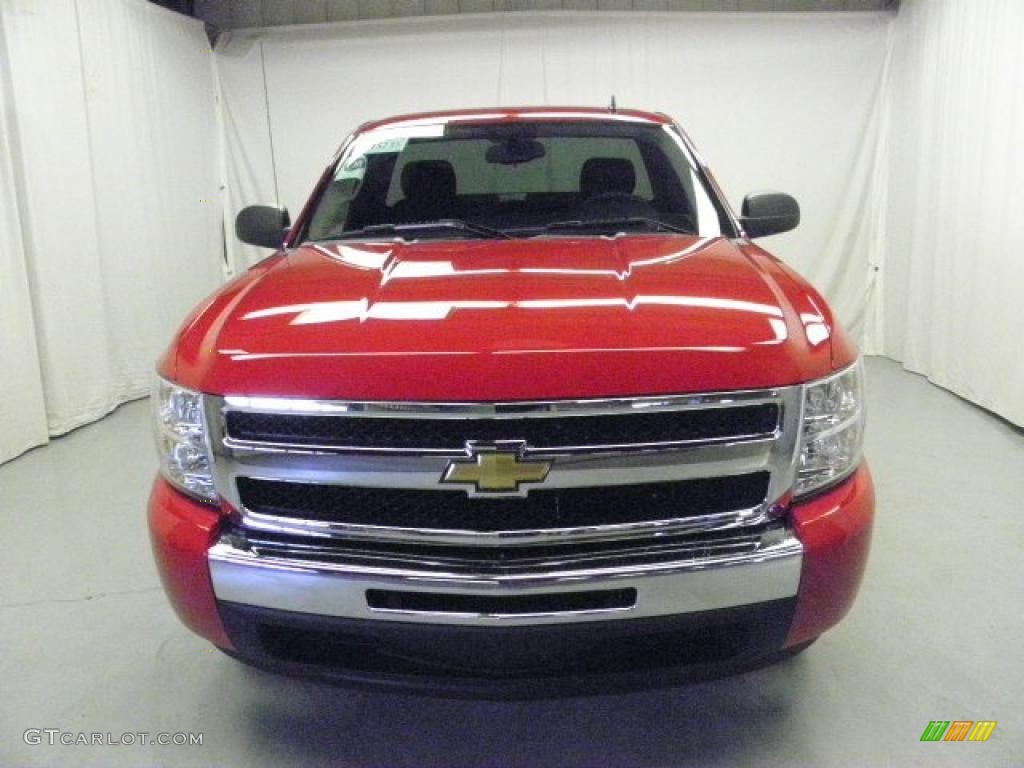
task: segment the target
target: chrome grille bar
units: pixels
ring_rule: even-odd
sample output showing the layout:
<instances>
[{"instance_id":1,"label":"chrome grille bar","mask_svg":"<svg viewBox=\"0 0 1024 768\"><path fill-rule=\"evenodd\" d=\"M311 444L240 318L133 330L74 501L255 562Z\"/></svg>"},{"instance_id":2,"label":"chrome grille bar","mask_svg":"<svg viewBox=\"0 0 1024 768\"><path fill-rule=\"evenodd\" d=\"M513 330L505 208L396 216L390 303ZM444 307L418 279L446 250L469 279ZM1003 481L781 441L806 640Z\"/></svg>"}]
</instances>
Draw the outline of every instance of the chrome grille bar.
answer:
<instances>
[{"instance_id":1,"label":"chrome grille bar","mask_svg":"<svg viewBox=\"0 0 1024 768\"><path fill-rule=\"evenodd\" d=\"M217 398L226 410L280 414L295 413L307 415L339 415L363 418L395 418L406 417L448 419L490 418L494 419L616 415L645 412L734 407L744 405L776 403L788 387L768 390L756 390L664 396L543 401L483 402L345 401L286 398L233 396Z\"/></svg>"}]
</instances>

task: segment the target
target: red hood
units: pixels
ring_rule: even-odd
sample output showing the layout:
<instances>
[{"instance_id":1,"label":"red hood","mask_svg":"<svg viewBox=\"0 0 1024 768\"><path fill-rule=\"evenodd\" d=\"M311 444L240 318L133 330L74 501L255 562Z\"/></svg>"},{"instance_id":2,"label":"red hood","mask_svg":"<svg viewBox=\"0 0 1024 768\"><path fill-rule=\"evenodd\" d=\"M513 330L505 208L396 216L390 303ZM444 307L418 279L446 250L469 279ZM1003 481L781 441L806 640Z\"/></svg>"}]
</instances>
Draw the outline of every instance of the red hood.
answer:
<instances>
[{"instance_id":1,"label":"red hood","mask_svg":"<svg viewBox=\"0 0 1024 768\"><path fill-rule=\"evenodd\" d=\"M195 314L179 335L176 360L166 359L163 370L184 385L208 392L353 399L504 400L675 393L777 386L809 380L832 371L830 336L832 321L818 295L762 251L719 239L672 236L427 242L414 244L356 243L300 248L271 260L232 283Z\"/></svg>"}]
</instances>

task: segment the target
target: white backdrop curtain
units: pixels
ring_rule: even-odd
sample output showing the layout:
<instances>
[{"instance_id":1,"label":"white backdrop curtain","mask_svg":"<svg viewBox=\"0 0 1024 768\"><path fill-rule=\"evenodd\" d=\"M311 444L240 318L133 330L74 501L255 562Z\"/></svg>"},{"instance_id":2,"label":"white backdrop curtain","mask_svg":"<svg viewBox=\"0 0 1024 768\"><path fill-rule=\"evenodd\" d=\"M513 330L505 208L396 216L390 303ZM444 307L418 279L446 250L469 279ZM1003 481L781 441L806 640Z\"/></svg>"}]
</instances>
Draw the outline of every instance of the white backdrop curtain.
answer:
<instances>
[{"instance_id":1,"label":"white backdrop curtain","mask_svg":"<svg viewBox=\"0 0 1024 768\"><path fill-rule=\"evenodd\" d=\"M1024 186L1024 4L1018 0L904 0L895 25L889 140L889 197L885 262L885 353L954 392L1024 427L1024 358L1021 347L1024 319Z\"/></svg>"},{"instance_id":2,"label":"white backdrop curtain","mask_svg":"<svg viewBox=\"0 0 1024 768\"><path fill-rule=\"evenodd\" d=\"M14 148L13 133L14 110L10 91L9 64L3 33L4 16L0 12L0 245L0 368L0 462L47 440L47 427L34 324L16 194L15 176L12 161Z\"/></svg>"},{"instance_id":3,"label":"white backdrop curtain","mask_svg":"<svg viewBox=\"0 0 1024 768\"><path fill-rule=\"evenodd\" d=\"M322 168L344 136L363 121L402 112L476 106L531 104L607 105L613 93L619 105L662 110L676 117L693 137L737 208L745 192L772 187L795 194L803 207L803 223L797 231L768 240L765 244L822 288L845 323L873 348L875 329L866 323L872 283L871 244L878 228L876 172L891 13L746 14L652 13L552 13L417 19L294 27L228 33L218 43L216 60L227 151L227 224L243 205L280 199L294 214L307 197ZM233 263L241 269L267 252L230 244Z\"/></svg>"},{"instance_id":4,"label":"white backdrop curtain","mask_svg":"<svg viewBox=\"0 0 1024 768\"><path fill-rule=\"evenodd\" d=\"M57 435L102 415L127 399L147 394L155 360L185 312L220 282L222 244L217 123L210 47L201 23L140 0L7 0L0 5L5 54L5 124L11 131L4 151L16 195L4 194L5 259L23 262L3 271L1 286L10 283L21 299L18 321L0 328L3 390L35 387L29 402L45 401L46 431ZM34 320L39 360L35 373L13 374L7 349L27 332L29 316ZM45 437L35 417L33 426L3 421L0 460ZM8 226L20 227L23 249L6 250ZM17 223L10 225L8 207L17 212ZM25 312L25 299L31 298L31 315ZM19 351L29 366L31 351Z\"/></svg>"}]
</instances>

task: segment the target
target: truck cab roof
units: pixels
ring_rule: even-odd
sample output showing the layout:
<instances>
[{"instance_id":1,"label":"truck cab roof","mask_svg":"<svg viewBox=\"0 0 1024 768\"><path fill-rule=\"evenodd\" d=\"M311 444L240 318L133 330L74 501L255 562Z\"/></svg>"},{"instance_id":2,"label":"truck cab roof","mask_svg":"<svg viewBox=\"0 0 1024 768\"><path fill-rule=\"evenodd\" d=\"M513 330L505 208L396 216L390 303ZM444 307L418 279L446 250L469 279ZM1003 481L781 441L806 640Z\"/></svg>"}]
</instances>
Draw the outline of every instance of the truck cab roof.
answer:
<instances>
[{"instance_id":1,"label":"truck cab roof","mask_svg":"<svg viewBox=\"0 0 1024 768\"><path fill-rule=\"evenodd\" d=\"M456 122L568 121L618 121L668 125L674 122L665 114L639 110L565 106L521 106L517 107L500 107L437 111L404 114L368 122L359 127L359 132L388 127Z\"/></svg>"}]
</instances>

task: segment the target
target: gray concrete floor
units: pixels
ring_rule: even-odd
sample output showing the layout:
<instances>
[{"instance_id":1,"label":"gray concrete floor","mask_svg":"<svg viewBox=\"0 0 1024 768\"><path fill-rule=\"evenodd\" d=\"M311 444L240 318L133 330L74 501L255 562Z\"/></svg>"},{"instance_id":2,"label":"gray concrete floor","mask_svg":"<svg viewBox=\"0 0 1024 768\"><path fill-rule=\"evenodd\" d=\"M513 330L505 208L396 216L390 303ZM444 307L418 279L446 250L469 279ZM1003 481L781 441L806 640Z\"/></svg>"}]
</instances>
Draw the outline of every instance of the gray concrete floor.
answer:
<instances>
[{"instance_id":1,"label":"gray concrete floor","mask_svg":"<svg viewBox=\"0 0 1024 768\"><path fill-rule=\"evenodd\" d=\"M883 359L869 363L869 456L877 483L879 513L871 562L859 601L849 618L801 657L752 674L673 690L577 699L508 703L452 701L358 692L255 672L214 651L181 627L165 602L151 562L143 509L155 463L146 402L126 405L109 417L0 467L0 765L446 766L1021 765L1024 761L1024 660L1021 611L1024 606L1024 434ZM30 728L92 733L202 732L203 746L101 746L27 745L22 734ZM920 735L932 719L991 719L999 722L988 743L920 743Z\"/></svg>"}]
</instances>

